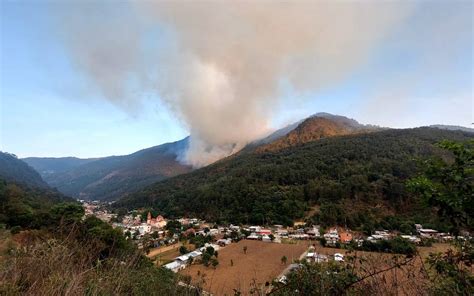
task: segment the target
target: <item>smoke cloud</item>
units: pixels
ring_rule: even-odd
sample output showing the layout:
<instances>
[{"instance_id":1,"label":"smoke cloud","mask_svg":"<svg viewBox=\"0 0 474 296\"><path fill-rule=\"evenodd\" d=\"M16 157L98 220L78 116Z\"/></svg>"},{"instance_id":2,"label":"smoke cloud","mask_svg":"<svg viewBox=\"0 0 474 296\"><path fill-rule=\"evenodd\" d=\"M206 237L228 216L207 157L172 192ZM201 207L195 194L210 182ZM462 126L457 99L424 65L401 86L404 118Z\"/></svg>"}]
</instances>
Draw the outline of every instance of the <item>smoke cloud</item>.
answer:
<instances>
[{"instance_id":1,"label":"smoke cloud","mask_svg":"<svg viewBox=\"0 0 474 296\"><path fill-rule=\"evenodd\" d=\"M76 65L83 70L105 97L125 108L135 105L143 93L152 92L157 94L190 130L190 147L181 160L196 167L205 165L236 152L246 144L268 132L273 106L279 103L282 86L289 85L297 92L315 91L341 81L362 64L386 36L412 12L411 5L400 2L380 2L296 1L292 2L242 1L145 1L116 7L106 6L99 8L88 4L72 8L76 11L63 19L64 39Z\"/></svg>"}]
</instances>

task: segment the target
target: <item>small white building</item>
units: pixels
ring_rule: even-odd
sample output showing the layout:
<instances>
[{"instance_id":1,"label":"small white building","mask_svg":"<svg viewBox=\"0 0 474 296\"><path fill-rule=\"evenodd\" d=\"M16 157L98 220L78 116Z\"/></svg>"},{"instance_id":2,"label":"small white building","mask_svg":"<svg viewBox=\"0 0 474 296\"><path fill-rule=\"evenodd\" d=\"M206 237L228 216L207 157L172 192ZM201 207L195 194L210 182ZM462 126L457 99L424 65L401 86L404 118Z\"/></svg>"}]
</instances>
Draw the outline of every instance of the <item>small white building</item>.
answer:
<instances>
[{"instance_id":1,"label":"small white building","mask_svg":"<svg viewBox=\"0 0 474 296\"><path fill-rule=\"evenodd\" d=\"M184 269L185 267L186 266L177 261L173 261L163 266L163 267L172 271L176 273L179 271Z\"/></svg>"},{"instance_id":2,"label":"small white building","mask_svg":"<svg viewBox=\"0 0 474 296\"><path fill-rule=\"evenodd\" d=\"M338 262L343 262L344 260L344 255L340 253L335 253L334 256L334 260Z\"/></svg>"},{"instance_id":3,"label":"small white building","mask_svg":"<svg viewBox=\"0 0 474 296\"><path fill-rule=\"evenodd\" d=\"M422 228L418 230L418 234L419 233L421 237L428 238L433 238L437 237L439 231L431 229L426 229Z\"/></svg>"}]
</instances>

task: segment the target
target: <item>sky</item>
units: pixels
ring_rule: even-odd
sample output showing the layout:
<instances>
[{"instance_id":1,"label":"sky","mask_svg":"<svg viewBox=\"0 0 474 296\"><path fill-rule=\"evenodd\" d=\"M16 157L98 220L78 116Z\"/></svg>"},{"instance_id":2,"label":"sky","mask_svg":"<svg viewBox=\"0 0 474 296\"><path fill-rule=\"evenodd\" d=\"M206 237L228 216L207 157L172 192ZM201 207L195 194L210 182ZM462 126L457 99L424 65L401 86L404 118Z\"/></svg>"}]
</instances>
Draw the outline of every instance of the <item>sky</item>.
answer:
<instances>
[{"instance_id":1,"label":"sky","mask_svg":"<svg viewBox=\"0 0 474 296\"><path fill-rule=\"evenodd\" d=\"M16 154L20 157L36 156L49 157L75 156L84 158L128 154L144 148L181 139L191 134L197 146L188 161L198 165L229 154L228 144L244 143L272 130L318 112L327 112L351 117L363 123L399 128L444 124L472 127L474 121L473 90L473 5L471 1L421 1L407 7L376 7L364 21L358 8L348 8L350 2L339 2L333 15L319 24L312 21L311 8L279 9L266 2L254 9L244 5L231 9L200 2L198 8L179 5L144 7L140 4L121 1L87 1L86 7L78 2L24 1L1 1L0 72L0 150ZM281 38L272 34L262 22L272 22L283 32ZM218 146L212 157L201 159L202 151L209 151L209 146ZM291 24L293 13L305 20ZM328 10L333 13L331 8L317 6L313 12ZM321 25L329 34L314 34ZM337 20L341 13L347 17L345 21ZM377 6L375 2L365 1L364 5ZM190 15L195 17L197 23L190 22ZM293 36L302 30L301 39ZM253 32L260 30L267 36Z\"/></svg>"}]
</instances>

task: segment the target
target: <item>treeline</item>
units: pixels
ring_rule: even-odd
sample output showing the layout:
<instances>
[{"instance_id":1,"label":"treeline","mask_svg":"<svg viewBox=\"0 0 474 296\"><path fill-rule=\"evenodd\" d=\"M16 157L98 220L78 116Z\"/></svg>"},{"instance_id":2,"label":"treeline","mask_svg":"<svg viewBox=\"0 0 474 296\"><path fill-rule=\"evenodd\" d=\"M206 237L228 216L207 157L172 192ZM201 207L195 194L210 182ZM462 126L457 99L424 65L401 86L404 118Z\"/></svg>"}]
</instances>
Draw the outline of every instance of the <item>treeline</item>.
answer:
<instances>
[{"instance_id":1,"label":"treeline","mask_svg":"<svg viewBox=\"0 0 474 296\"><path fill-rule=\"evenodd\" d=\"M433 144L445 139L465 141L474 137L469 133L428 128L389 130L371 133L324 139L272 153L241 153L194 172L157 183L137 193L125 197L113 206L130 208L153 207L166 216L176 217L186 215L198 216L211 221L238 223L278 224L291 225L293 220L305 217L305 212L315 205L318 210L309 222L330 225L338 224L370 231L382 226L394 229L409 230L414 221L440 226L444 225L445 221L440 221L431 209L410 194L405 187L406 180L418 173L418 160L434 156L451 157ZM390 216L398 216L399 220L390 220Z\"/></svg>"}]
</instances>

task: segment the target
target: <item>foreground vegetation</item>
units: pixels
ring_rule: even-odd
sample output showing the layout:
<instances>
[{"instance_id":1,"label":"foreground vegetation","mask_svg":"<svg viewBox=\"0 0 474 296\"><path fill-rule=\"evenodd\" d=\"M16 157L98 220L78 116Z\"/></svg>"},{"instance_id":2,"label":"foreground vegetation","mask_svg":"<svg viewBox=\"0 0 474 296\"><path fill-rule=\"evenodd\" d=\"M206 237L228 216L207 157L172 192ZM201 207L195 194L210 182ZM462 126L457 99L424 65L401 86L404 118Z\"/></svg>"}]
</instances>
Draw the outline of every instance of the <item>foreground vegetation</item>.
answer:
<instances>
[{"instance_id":1,"label":"foreground vegetation","mask_svg":"<svg viewBox=\"0 0 474 296\"><path fill-rule=\"evenodd\" d=\"M4 181L0 182L1 220L0 234L2 243L0 245L0 295L187 295L191 292L177 284L178 279L172 272L158 268L135 247L122 233L121 229L114 229L108 224L94 217L83 218L84 210L80 204L73 202L64 202L53 193L47 190L31 188Z\"/></svg>"}]
</instances>

